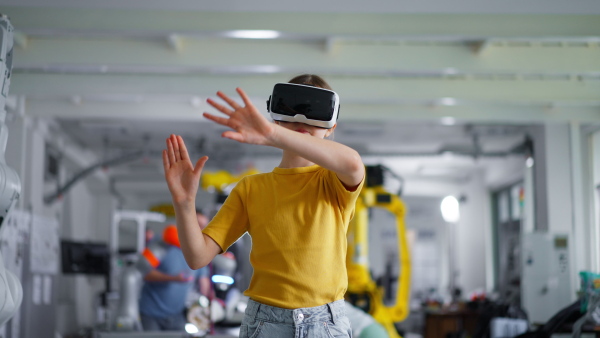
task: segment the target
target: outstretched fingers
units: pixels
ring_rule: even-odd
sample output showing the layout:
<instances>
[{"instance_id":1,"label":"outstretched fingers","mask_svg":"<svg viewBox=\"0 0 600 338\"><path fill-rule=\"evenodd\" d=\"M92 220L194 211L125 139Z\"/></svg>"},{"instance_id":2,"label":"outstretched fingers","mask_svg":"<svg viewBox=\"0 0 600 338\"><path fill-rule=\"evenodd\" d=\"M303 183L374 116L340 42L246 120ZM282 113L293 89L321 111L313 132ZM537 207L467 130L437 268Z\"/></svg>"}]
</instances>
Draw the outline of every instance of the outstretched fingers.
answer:
<instances>
[{"instance_id":1,"label":"outstretched fingers","mask_svg":"<svg viewBox=\"0 0 600 338\"><path fill-rule=\"evenodd\" d=\"M199 174L202 170L204 166L204 165L208 159L208 156L204 156L198 160L194 168L194 172L197 174Z\"/></svg>"},{"instance_id":2,"label":"outstretched fingers","mask_svg":"<svg viewBox=\"0 0 600 338\"><path fill-rule=\"evenodd\" d=\"M238 87L236 90L242 99L245 105L248 106L252 105L252 103L248 96L247 95L242 89Z\"/></svg>"},{"instance_id":3,"label":"outstretched fingers","mask_svg":"<svg viewBox=\"0 0 600 338\"><path fill-rule=\"evenodd\" d=\"M219 111L229 116L230 115L234 112L230 109L224 106L209 98L206 102Z\"/></svg>"},{"instance_id":4,"label":"outstretched fingers","mask_svg":"<svg viewBox=\"0 0 600 338\"><path fill-rule=\"evenodd\" d=\"M167 150L166 150L168 158L168 161L170 164L171 165L175 164L176 160L174 149L171 139L171 137L170 137L166 140L167 146Z\"/></svg>"},{"instance_id":5,"label":"outstretched fingers","mask_svg":"<svg viewBox=\"0 0 600 338\"><path fill-rule=\"evenodd\" d=\"M170 164L169 159L167 154L167 150L163 150L162 153L163 166L165 173L170 168Z\"/></svg>"},{"instance_id":6,"label":"outstretched fingers","mask_svg":"<svg viewBox=\"0 0 600 338\"><path fill-rule=\"evenodd\" d=\"M184 142L181 136L177 135L179 136L176 137L179 148L180 155L179 153L179 155L181 159L185 161L188 160L189 160L189 154L186 147Z\"/></svg>"},{"instance_id":7,"label":"outstretched fingers","mask_svg":"<svg viewBox=\"0 0 600 338\"><path fill-rule=\"evenodd\" d=\"M182 158L181 156L180 145L178 141L178 137L174 135L171 135L170 139L172 144L174 155L176 161L180 161Z\"/></svg>"},{"instance_id":8,"label":"outstretched fingers","mask_svg":"<svg viewBox=\"0 0 600 338\"><path fill-rule=\"evenodd\" d=\"M235 110L242 108L240 105L228 96L222 92L220 91L216 93L218 94L217 95L226 102Z\"/></svg>"},{"instance_id":9,"label":"outstretched fingers","mask_svg":"<svg viewBox=\"0 0 600 338\"><path fill-rule=\"evenodd\" d=\"M203 115L204 117L217 123L225 126L229 126L229 119L213 115L205 112Z\"/></svg>"},{"instance_id":10,"label":"outstretched fingers","mask_svg":"<svg viewBox=\"0 0 600 338\"><path fill-rule=\"evenodd\" d=\"M244 138L240 133L233 131L226 131L222 133L222 137L223 137L236 141L240 142L244 142Z\"/></svg>"}]
</instances>

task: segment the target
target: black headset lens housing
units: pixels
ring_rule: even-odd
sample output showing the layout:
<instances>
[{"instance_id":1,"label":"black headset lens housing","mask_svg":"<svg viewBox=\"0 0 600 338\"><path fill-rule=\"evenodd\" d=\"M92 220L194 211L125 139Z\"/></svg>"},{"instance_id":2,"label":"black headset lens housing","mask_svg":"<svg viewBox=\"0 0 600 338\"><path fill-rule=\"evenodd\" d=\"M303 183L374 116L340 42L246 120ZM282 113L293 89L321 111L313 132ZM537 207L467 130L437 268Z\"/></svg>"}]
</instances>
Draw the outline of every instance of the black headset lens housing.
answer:
<instances>
[{"instance_id":1,"label":"black headset lens housing","mask_svg":"<svg viewBox=\"0 0 600 338\"><path fill-rule=\"evenodd\" d=\"M277 121L294 122L299 122L328 129L332 128L336 123L339 113L339 96L334 91L313 86L287 83L277 83L274 87L273 92L267 103L267 108L273 120Z\"/></svg>"}]
</instances>

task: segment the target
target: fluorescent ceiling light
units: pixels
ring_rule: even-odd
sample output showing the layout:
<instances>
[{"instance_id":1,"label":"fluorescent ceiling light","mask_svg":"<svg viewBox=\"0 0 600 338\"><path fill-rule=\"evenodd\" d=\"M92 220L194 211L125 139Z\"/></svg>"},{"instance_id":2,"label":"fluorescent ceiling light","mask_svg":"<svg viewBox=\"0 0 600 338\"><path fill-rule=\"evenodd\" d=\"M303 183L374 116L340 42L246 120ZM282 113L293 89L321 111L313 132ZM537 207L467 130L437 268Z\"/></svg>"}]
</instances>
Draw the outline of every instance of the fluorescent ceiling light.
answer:
<instances>
[{"instance_id":1,"label":"fluorescent ceiling light","mask_svg":"<svg viewBox=\"0 0 600 338\"><path fill-rule=\"evenodd\" d=\"M282 35L280 32L272 30L235 30L233 31L226 32L226 36L233 38L258 39L274 39Z\"/></svg>"},{"instance_id":2,"label":"fluorescent ceiling light","mask_svg":"<svg viewBox=\"0 0 600 338\"><path fill-rule=\"evenodd\" d=\"M447 116L449 117L442 117L441 120L441 124L449 126L457 124L456 123L456 119L453 117Z\"/></svg>"},{"instance_id":3,"label":"fluorescent ceiling light","mask_svg":"<svg viewBox=\"0 0 600 338\"><path fill-rule=\"evenodd\" d=\"M459 70L454 68L449 68L451 67L443 69L443 74L446 75L455 75L459 74Z\"/></svg>"},{"instance_id":4,"label":"fluorescent ceiling light","mask_svg":"<svg viewBox=\"0 0 600 338\"><path fill-rule=\"evenodd\" d=\"M203 103L202 99L200 97L194 96L190 99L190 104L195 108L200 108Z\"/></svg>"},{"instance_id":5,"label":"fluorescent ceiling light","mask_svg":"<svg viewBox=\"0 0 600 338\"><path fill-rule=\"evenodd\" d=\"M447 106L454 106L457 104L457 100L453 98L449 97L442 97L444 98L440 98L438 102L440 105Z\"/></svg>"}]
</instances>

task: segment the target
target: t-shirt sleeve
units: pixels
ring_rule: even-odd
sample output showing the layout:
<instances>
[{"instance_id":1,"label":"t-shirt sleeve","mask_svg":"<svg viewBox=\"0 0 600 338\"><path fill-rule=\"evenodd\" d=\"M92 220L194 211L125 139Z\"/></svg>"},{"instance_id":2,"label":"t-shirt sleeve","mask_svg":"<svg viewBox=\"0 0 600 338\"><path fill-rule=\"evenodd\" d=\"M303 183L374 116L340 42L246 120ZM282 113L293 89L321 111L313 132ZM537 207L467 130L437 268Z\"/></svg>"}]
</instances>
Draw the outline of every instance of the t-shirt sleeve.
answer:
<instances>
[{"instance_id":1,"label":"t-shirt sleeve","mask_svg":"<svg viewBox=\"0 0 600 338\"><path fill-rule=\"evenodd\" d=\"M328 176L329 174L328 180L336 193L337 199L340 207L348 219L352 218L354 214L355 205L358 197L364 184L365 179L364 177L358 186L353 191L349 191L343 184L337 176L335 172L327 170Z\"/></svg>"},{"instance_id":2,"label":"t-shirt sleeve","mask_svg":"<svg viewBox=\"0 0 600 338\"><path fill-rule=\"evenodd\" d=\"M202 232L212 238L220 247L223 252L225 251L243 235L247 231L248 225L248 213L244 202L246 195L246 179L244 178L236 185L221 208Z\"/></svg>"}]
</instances>

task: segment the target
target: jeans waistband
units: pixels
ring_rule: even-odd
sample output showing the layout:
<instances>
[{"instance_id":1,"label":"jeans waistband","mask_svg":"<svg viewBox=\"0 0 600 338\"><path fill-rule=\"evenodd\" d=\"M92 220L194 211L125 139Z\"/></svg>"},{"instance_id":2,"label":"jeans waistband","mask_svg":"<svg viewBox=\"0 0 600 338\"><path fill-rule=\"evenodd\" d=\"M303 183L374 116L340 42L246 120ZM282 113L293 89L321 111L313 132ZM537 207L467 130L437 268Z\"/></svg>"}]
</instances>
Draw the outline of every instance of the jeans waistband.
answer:
<instances>
[{"instance_id":1,"label":"jeans waistband","mask_svg":"<svg viewBox=\"0 0 600 338\"><path fill-rule=\"evenodd\" d=\"M263 304L250 299L245 312L247 316L261 320L273 322L297 325L327 320L331 320L335 324L339 318L345 316L345 309L344 300L335 301L321 306L295 309L286 309Z\"/></svg>"}]
</instances>

